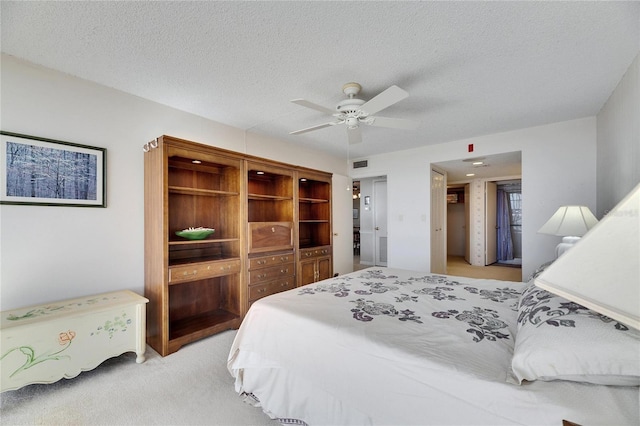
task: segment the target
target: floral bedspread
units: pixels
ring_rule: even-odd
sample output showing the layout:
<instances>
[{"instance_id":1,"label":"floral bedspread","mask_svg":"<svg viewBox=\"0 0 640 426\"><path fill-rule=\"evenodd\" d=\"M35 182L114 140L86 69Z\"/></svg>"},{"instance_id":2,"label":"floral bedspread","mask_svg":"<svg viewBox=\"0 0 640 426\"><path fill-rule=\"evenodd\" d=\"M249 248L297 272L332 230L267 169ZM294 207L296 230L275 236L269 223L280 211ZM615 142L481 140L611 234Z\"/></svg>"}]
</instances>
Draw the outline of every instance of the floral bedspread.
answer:
<instances>
[{"instance_id":1,"label":"floral bedspread","mask_svg":"<svg viewBox=\"0 0 640 426\"><path fill-rule=\"evenodd\" d=\"M411 322L422 324L430 317L446 320L459 321L451 327L467 327L466 331L474 342L485 340L513 339L509 325L513 320L521 290L514 288L495 280L480 280L458 281L446 276L427 274L413 274L406 276L385 273L382 269L367 269L355 277L348 275L305 287L299 290L299 295L310 296L325 293L330 293L349 302L345 307L352 313L353 320L366 322L373 321L377 317L384 316L395 318L401 322ZM504 311L508 311L506 319Z\"/></svg>"},{"instance_id":2,"label":"floral bedspread","mask_svg":"<svg viewBox=\"0 0 640 426\"><path fill-rule=\"evenodd\" d=\"M561 418L582 419L587 408L608 405L637 407L637 392L603 386L584 387L576 383L533 382L521 387L508 382L517 332L518 302L525 283L446 276L383 267L373 267L269 296L254 303L245 317L230 350L228 368L235 380L235 390L242 395L249 395L270 417L295 420L295 424L444 425L477 424L505 425L522 424L556 424Z\"/></svg>"}]
</instances>

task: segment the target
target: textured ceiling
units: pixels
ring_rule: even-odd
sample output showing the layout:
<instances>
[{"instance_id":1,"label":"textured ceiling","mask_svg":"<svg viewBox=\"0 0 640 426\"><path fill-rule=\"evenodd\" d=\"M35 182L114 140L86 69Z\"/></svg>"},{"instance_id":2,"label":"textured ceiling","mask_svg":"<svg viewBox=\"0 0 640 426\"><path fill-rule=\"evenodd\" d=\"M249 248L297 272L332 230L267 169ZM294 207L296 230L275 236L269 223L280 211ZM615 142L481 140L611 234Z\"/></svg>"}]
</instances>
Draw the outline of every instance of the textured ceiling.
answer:
<instances>
[{"instance_id":1,"label":"textured ceiling","mask_svg":"<svg viewBox=\"0 0 640 426\"><path fill-rule=\"evenodd\" d=\"M394 84L408 91L410 97L382 111L379 115L408 118L422 123L416 131L364 127L363 142L348 148L352 158L594 115L599 111L640 49L640 3L636 2L153 2L1 2L1 49L5 53L211 119L251 131L307 145L344 157L347 153L346 129L336 126L297 136L289 136L288 132L329 121L322 113L290 103L293 98L303 98L333 108L343 97L341 86L353 80L364 86L360 96L366 100Z\"/></svg>"}]
</instances>

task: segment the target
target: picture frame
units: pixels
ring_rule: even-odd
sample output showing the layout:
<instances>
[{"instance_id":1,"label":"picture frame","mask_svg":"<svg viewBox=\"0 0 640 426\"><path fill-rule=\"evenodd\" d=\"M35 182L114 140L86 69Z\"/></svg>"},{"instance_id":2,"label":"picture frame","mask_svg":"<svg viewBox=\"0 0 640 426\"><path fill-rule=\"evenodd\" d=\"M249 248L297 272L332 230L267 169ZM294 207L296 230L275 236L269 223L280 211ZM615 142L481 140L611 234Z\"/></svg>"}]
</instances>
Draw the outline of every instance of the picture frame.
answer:
<instances>
[{"instance_id":1,"label":"picture frame","mask_svg":"<svg viewBox=\"0 0 640 426\"><path fill-rule=\"evenodd\" d=\"M0 204L58 206L87 207L106 207L106 149L87 145L4 131L0 131Z\"/></svg>"}]
</instances>

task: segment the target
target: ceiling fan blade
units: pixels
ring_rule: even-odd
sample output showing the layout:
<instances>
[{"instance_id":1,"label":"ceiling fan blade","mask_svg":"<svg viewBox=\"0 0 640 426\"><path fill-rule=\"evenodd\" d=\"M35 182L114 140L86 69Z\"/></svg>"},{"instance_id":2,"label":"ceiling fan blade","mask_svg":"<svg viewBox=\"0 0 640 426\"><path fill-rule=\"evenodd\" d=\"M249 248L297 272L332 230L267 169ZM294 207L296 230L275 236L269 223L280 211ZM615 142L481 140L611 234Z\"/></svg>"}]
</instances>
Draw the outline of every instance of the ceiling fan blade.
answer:
<instances>
[{"instance_id":1,"label":"ceiling fan blade","mask_svg":"<svg viewBox=\"0 0 640 426\"><path fill-rule=\"evenodd\" d=\"M347 132L348 136L349 144L354 144L361 143L362 141L361 129L358 127L354 127L356 128L347 128Z\"/></svg>"},{"instance_id":2,"label":"ceiling fan blade","mask_svg":"<svg viewBox=\"0 0 640 426\"><path fill-rule=\"evenodd\" d=\"M311 102L304 99L294 99L290 102L309 108L322 112L327 114L332 115L336 113L336 111L317 104Z\"/></svg>"},{"instance_id":3,"label":"ceiling fan blade","mask_svg":"<svg viewBox=\"0 0 640 426\"><path fill-rule=\"evenodd\" d=\"M406 91L394 85L393 85L370 100L361 106L360 110L364 112L368 115L372 115L408 97L409 95Z\"/></svg>"},{"instance_id":4,"label":"ceiling fan blade","mask_svg":"<svg viewBox=\"0 0 640 426\"><path fill-rule=\"evenodd\" d=\"M320 129L338 124L341 122L337 122L333 121L335 122L330 122L318 125L317 125L307 128L302 129L295 131L289 132L291 133L288 134L295 135L312 131Z\"/></svg>"},{"instance_id":5,"label":"ceiling fan blade","mask_svg":"<svg viewBox=\"0 0 640 426\"><path fill-rule=\"evenodd\" d=\"M419 127L420 123L415 121L405 119L374 116L375 117L368 117L365 123L374 126L401 129L413 130Z\"/></svg>"}]
</instances>

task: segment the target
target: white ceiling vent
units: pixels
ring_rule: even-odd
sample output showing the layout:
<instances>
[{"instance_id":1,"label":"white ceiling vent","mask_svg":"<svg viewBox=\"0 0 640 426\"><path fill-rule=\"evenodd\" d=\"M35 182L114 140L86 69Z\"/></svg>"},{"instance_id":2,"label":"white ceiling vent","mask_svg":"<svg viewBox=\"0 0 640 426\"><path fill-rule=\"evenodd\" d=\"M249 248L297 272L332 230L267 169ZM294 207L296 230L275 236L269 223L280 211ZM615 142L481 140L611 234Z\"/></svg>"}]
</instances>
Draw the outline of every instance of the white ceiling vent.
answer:
<instances>
[{"instance_id":1,"label":"white ceiling vent","mask_svg":"<svg viewBox=\"0 0 640 426\"><path fill-rule=\"evenodd\" d=\"M361 161L354 161L353 164L353 168L355 169L360 168L364 168L368 167L368 160L363 160Z\"/></svg>"}]
</instances>

